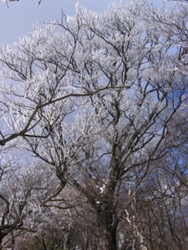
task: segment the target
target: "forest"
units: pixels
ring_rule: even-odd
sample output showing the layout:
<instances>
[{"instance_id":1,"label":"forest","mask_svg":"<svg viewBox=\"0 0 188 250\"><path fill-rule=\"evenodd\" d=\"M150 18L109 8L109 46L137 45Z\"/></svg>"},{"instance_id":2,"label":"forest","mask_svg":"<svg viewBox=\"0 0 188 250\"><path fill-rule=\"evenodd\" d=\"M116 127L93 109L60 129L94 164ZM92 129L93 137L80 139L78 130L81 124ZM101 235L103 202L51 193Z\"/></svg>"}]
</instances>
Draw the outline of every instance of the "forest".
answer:
<instances>
[{"instance_id":1,"label":"forest","mask_svg":"<svg viewBox=\"0 0 188 250\"><path fill-rule=\"evenodd\" d=\"M133 0L124 5L112 4L104 14L97 14L77 4L75 16L67 16L62 12L62 21L38 25L35 30L11 45L0 46L0 233L0 249L5 250L159 250L186 250L188 243L188 91L188 4L182 2L176 4L176 8L158 8L144 1Z\"/></svg>"}]
</instances>

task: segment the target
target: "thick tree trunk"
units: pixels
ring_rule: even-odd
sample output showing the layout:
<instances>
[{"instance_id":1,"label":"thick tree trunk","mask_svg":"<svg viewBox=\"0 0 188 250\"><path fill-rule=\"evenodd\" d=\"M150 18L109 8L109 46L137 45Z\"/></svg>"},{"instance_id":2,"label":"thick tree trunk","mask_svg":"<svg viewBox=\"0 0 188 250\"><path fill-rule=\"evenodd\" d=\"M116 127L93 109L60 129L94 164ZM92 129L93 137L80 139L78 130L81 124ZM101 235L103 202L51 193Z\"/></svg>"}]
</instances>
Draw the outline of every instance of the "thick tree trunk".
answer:
<instances>
[{"instance_id":1,"label":"thick tree trunk","mask_svg":"<svg viewBox=\"0 0 188 250\"><path fill-rule=\"evenodd\" d=\"M98 229L99 245L99 249L102 250L117 250L116 231L117 226L118 222L113 219L113 213L109 206L108 208L101 207L100 211L99 209L98 212Z\"/></svg>"},{"instance_id":2,"label":"thick tree trunk","mask_svg":"<svg viewBox=\"0 0 188 250\"><path fill-rule=\"evenodd\" d=\"M99 249L102 250L117 250L116 233L112 230L107 229L109 228L104 228L104 227L99 229Z\"/></svg>"}]
</instances>

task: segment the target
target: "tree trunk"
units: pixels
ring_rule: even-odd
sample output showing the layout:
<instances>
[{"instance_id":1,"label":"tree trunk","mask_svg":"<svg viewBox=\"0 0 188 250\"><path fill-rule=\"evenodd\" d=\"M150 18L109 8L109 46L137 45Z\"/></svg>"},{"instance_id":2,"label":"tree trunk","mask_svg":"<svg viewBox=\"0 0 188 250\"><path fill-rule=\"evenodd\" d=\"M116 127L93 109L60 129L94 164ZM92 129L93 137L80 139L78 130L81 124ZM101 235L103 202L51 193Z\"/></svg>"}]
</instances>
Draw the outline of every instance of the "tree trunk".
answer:
<instances>
[{"instance_id":1,"label":"tree trunk","mask_svg":"<svg viewBox=\"0 0 188 250\"><path fill-rule=\"evenodd\" d=\"M113 213L109 206L104 208L101 208L101 209L97 211L98 215L98 229L99 245L99 249L102 250L117 250L116 231L117 226L118 222L113 220Z\"/></svg>"},{"instance_id":2,"label":"tree trunk","mask_svg":"<svg viewBox=\"0 0 188 250\"><path fill-rule=\"evenodd\" d=\"M99 249L102 250L117 250L116 233L112 230L110 230L104 227L99 229Z\"/></svg>"}]
</instances>

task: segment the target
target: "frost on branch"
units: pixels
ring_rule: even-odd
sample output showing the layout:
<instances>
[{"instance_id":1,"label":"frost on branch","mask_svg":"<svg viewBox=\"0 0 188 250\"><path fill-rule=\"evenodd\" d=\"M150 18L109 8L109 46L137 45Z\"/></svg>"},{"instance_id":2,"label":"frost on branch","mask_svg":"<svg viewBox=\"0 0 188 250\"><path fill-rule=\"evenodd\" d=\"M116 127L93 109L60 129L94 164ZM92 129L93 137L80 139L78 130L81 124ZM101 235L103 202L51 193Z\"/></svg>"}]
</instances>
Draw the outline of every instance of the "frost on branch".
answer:
<instances>
[{"instance_id":1,"label":"frost on branch","mask_svg":"<svg viewBox=\"0 0 188 250\"><path fill-rule=\"evenodd\" d=\"M122 232L127 232L120 244L135 248L139 245L140 249L158 248L162 240L165 245L166 238L160 235L160 230L150 225L150 221L161 229L162 217L172 221L169 211L176 208L176 202L181 195L186 185L186 166L185 162L187 145L187 43L187 9L182 7L174 10L154 9L151 5L133 0L128 6L111 5L106 13L99 15L77 5L75 16L64 18L60 24L56 23L39 26L31 33L12 46L1 47L0 56L2 80L0 96L1 121L3 125L0 135L0 143L6 150L14 138L21 138L26 149L55 173L59 181L54 185L58 188L44 200L41 206L68 210L69 217L77 221L75 214L82 214L86 209L91 219L90 225L82 219L83 224L96 229L96 234L93 238L98 248L105 250L117 249L117 242L122 236ZM168 231L172 242L175 236L167 224L164 231ZM75 205L67 194L67 190L71 190L71 194L76 200ZM181 192L174 193L173 185L180 186ZM179 228L176 218L173 218L174 227ZM184 214L180 214L181 219L186 224ZM159 240L152 243L151 235ZM169 192L164 191L166 186L171 187ZM164 202L168 197L168 203Z\"/></svg>"},{"instance_id":2,"label":"frost on branch","mask_svg":"<svg viewBox=\"0 0 188 250\"><path fill-rule=\"evenodd\" d=\"M7 7L8 9L9 7L8 2L18 1L20 0L0 0L5 3L6 3ZM42 1L43 0L40 0L35 2L36 5L40 5Z\"/></svg>"}]
</instances>

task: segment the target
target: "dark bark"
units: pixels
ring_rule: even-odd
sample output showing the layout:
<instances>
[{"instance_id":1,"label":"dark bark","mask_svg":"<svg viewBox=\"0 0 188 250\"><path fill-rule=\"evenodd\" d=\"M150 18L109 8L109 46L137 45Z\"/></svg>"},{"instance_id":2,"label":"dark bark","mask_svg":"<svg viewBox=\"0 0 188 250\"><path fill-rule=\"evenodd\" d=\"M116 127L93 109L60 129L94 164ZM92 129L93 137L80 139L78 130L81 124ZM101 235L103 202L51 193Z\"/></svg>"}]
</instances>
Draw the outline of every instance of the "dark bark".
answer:
<instances>
[{"instance_id":1,"label":"dark bark","mask_svg":"<svg viewBox=\"0 0 188 250\"><path fill-rule=\"evenodd\" d=\"M117 250L116 230L119 220L116 216L116 219L113 212L113 205L108 203L104 205L99 204L97 211L98 221L98 229L99 245L99 249L102 250Z\"/></svg>"}]
</instances>

